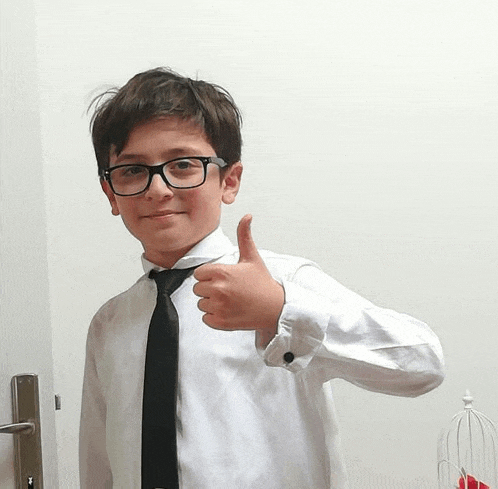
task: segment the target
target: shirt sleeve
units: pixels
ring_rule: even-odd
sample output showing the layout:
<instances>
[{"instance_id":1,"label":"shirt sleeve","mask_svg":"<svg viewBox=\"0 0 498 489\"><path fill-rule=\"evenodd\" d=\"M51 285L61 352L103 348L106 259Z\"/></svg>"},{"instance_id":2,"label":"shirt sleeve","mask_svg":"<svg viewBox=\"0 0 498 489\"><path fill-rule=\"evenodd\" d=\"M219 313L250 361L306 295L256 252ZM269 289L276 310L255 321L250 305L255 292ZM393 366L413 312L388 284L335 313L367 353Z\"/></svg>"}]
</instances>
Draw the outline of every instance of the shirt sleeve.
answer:
<instances>
[{"instance_id":1,"label":"shirt sleeve","mask_svg":"<svg viewBox=\"0 0 498 489\"><path fill-rule=\"evenodd\" d=\"M80 488L85 489L107 489L113 486L111 469L106 448L106 405L98 375L95 358L95 341L92 325L88 334L83 389L79 444L80 480Z\"/></svg>"},{"instance_id":2,"label":"shirt sleeve","mask_svg":"<svg viewBox=\"0 0 498 489\"><path fill-rule=\"evenodd\" d=\"M261 353L267 365L281 367L295 373L305 371L316 373L325 382L334 378L340 378L366 389L393 395L413 397L426 393L439 385L444 377L444 364L441 346L437 337L426 324L405 314L378 307L340 284L311 263L300 266L292 277L282 282L285 292L285 303L278 323L278 334Z\"/></svg>"}]
</instances>

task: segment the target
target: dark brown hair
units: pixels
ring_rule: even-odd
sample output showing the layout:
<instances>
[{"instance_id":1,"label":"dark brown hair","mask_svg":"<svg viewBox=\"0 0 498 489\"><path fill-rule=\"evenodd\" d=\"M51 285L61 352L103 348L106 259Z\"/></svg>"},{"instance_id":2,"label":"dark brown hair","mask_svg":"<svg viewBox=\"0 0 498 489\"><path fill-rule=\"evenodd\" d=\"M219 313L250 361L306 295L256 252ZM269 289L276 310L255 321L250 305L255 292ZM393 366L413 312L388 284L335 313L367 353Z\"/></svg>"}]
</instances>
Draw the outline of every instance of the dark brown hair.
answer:
<instances>
[{"instance_id":1,"label":"dark brown hair","mask_svg":"<svg viewBox=\"0 0 498 489\"><path fill-rule=\"evenodd\" d=\"M240 160L242 143L241 134L241 115L229 93L220 86L200 80L194 80L182 76L167 68L156 68L136 75L122 87L108 90L94 99L89 108L95 107L91 123L92 139L100 173L109 166L110 152L115 151L118 156L125 146L131 132L137 125L162 116L174 116L193 121L202 127L217 155L230 165Z\"/></svg>"}]
</instances>

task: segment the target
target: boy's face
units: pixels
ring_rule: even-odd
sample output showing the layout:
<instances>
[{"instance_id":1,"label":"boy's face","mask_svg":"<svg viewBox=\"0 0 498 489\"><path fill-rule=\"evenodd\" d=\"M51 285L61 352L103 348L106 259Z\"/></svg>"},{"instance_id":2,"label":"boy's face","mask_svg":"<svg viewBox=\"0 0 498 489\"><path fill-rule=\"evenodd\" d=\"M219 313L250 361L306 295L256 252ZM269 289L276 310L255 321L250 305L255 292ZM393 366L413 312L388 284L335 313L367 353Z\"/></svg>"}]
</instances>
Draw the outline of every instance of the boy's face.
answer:
<instances>
[{"instance_id":1,"label":"boy's face","mask_svg":"<svg viewBox=\"0 0 498 489\"><path fill-rule=\"evenodd\" d=\"M199 187L191 189L179 189L169 188L159 175L155 175L148 190L136 196L118 196L114 194L106 181L102 181L102 187L111 204L113 214L121 216L127 228L143 245L147 259L158 265L169 268L204 237L216 229L219 223L222 203L229 204L234 201L239 188L242 166L240 162L228 168L221 180L220 169L216 164L208 164L205 184ZM173 117L165 117L146 122L133 129L123 150L119 155L111 154L110 167L122 164L140 163L150 165L156 165L177 157L188 156L217 156L203 130L196 123Z\"/></svg>"}]
</instances>

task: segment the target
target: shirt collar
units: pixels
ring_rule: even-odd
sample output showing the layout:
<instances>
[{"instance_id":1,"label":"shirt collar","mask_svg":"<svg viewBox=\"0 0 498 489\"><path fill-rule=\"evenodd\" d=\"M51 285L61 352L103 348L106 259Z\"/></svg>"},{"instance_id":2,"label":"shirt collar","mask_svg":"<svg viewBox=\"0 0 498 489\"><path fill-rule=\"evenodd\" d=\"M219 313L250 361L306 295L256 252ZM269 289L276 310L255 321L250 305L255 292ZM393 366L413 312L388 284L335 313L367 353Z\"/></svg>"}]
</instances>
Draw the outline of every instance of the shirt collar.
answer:
<instances>
[{"instance_id":1,"label":"shirt collar","mask_svg":"<svg viewBox=\"0 0 498 489\"><path fill-rule=\"evenodd\" d=\"M233 246L228 237L223 232L219 226L216 230L209 234L174 264L172 269L184 269L200 265L217 259L233 250ZM148 274L152 269L160 271L165 269L151 262L145 258L143 253L141 258L144 271Z\"/></svg>"}]
</instances>

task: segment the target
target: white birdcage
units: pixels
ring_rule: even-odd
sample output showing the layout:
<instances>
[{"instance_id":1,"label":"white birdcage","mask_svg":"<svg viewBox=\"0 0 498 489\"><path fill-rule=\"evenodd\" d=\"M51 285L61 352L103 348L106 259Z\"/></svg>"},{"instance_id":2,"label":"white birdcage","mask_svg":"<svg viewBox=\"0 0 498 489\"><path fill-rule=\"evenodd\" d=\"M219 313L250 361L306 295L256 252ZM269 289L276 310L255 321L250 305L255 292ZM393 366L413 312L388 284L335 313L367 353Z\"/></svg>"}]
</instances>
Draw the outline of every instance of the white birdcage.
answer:
<instances>
[{"instance_id":1,"label":"white birdcage","mask_svg":"<svg viewBox=\"0 0 498 489\"><path fill-rule=\"evenodd\" d=\"M468 390L463 399L465 409L454 416L448 429L443 430L440 435L438 445L438 473L439 489L498 489L498 433L495 425L487 416L473 409L473 399Z\"/></svg>"}]
</instances>

